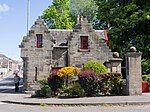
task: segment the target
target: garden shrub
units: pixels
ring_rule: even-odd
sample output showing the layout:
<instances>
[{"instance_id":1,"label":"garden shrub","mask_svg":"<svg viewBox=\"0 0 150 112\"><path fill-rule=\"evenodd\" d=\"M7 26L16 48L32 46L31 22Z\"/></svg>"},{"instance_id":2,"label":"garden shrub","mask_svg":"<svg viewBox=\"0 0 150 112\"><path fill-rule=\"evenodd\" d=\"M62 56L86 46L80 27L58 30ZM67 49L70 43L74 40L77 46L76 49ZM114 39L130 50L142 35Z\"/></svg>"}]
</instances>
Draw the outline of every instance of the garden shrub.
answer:
<instances>
[{"instance_id":1,"label":"garden shrub","mask_svg":"<svg viewBox=\"0 0 150 112\"><path fill-rule=\"evenodd\" d=\"M96 74L105 73L109 72L108 71L106 67L101 63L100 62L91 60L92 61L88 61L88 62L84 64L83 69L86 70L92 70L96 72Z\"/></svg>"},{"instance_id":2,"label":"garden shrub","mask_svg":"<svg viewBox=\"0 0 150 112\"><path fill-rule=\"evenodd\" d=\"M32 96L36 97L51 97L52 95L52 91L50 87L48 86L48 82L47 78L43 78L43 79L38 80L39 85L40 83L41 89L36 91L35 90L35 95Z\"/></svg>"},{"instance_id":3,"label":"garden shrub","mask_svg":"<svg viewBox=\"0 0 150 112\"><path fill-rule=\"evenodd\" d=\"M83 70L85 71L81 71L78 76L79 78L79 82L82 88L84 89L86 97L87 96L95 96L98 90L97 76L95 72L91 70Z\"/></svg>"},{"instance_id":4,"label":"garden shrub","mask_svg":"<svg viewBox=\"0 0 150 112\"><path fill-rule=\"evenodd\" d=\"M57 95L59 90L61 87L63 83L63 78L62 78L57 75L57 71L52 71L49 76L48 79L48 84L51 89L54 93L54 95Z\"/></svg>"},{"instance_id":5,"label":"garden shrub","mask_svg":"<svg viewBox=\"0 0 150 112\"><path fill-rule=\"evenodd\" d=\"M104 95L108 95L109 94L111 89L110 84L109 78L110 80L110 76L107 72L107 74L105 73L103 74L99 74L98 77L98 84L99 94Z\"/></svg>"},{"instance_id":6,"label":"garden shrub","mask_svg":"<svg viewBox=\"0 0 150 112\"><path fill-rule=\"evenodd\" d=\"M59 77L63 77L68 76L68 77L72 76L76 76L79 72L79 68L73 67L69 66L71 67L64 67L59 70L58 71L58 75Z\"/></svg>"},{"instance_id":7,"label":"garden shrub","mask_svg":"<svg viewBox=\"0 0 150 112\"><path fill-rule=\"evenodd\" d=\"M150 83L150 74L148 75L142 75L142 81L144 81Z\"/></svg>"},{"instance_id":8,"label":"garden shrub","mask_svg":"<svg viewBox=\"0 0 150 112\"><path fill-rule=\"evenodd\" d=\"M142 81L147 81L147 75L142 75Z\"/></svg>"},{"instance_id":9,"label":"garden shrub","mask_svg":"<svg viewBox=\"0 0 150 112\"><path fill-rule=\"evenodd\" d=\"M48 98L52 96L52 91L48 85L44 85L46 86L42 86L40 90L35 91L35 96L38 97L44 97Z\"/></svg>"},{"instance_id":10,"label":"garden shrub","mask_svg":"<svg viewBox=\"0 0 150 112\"><path fill-rule=\"evenodd\" d=\"M58 71L57 73L59 77L64 79L63 82L64 80L64 85L67 86L68 86L68 84L72 83L72 82L77 80L77 76L79 72L79 68L73 67L69 66L71 67L64 67L59 70Z\"/></svg>"},{"instance_id":11,"label":"garden shrub","mask_svg":"<svg viewBox=\"0 0 150 112\"><path fill-rule=\"evenodd\" d=\"M150 75L150 60L143 59L141 63L142 67L142 74L148 75L149 73Z\"/></svg>"},{"instance_id":12,"label":"garden shrub","mask_svg":"<svg viewBox=\"0 0 150 112\"><path fill-rule=\"evenodd\" d=\"M60 69L57 71L52 71L49 76L48 79L48 84L54 93L55 96L61 93L59 92L63 90L61 89L65 88L63 87L68 88L69 84L70 84L78 79L75 78L76 75L76 78L79 72L79 68L73 67L64 67Z\"/></svg>"},{"instance_id":13,"label":"garden shrub","mask_svg":"<svg viewBox=\"0 0 150 112\"><path fill-rule=\"evenodd\" d=\"M122 95L123 93L123 86L125 86L125 84L122 79L122 74L120 73L106 73L104 74L99 74L98 77L99 91L102 95Z\"/></svg>"},{"instance_id":14,"label":"garden shrub","mask_svg":"<svg viewBox=\"0 0 150 112\"><path fill-rule=\"evenodd\" d=\"M38 80L38 84L39 83L44 86L44 85L48 85L48 81L47 78L43 78L43 79Z\"/></svg>"},{"instance_id":15,"label":"garden shrub","mask_svg":"<svg viewBox=\"0 0 150 112\"><path fill-rule=\"evenodd\" d=\"M72 83L67 86L63 86L61 90L61 94L62 96L73 97L79 97L84 96L84 91L80 84L78 83L80 82L74 82Z\"/></svg>"},{"instance_id":16,"label":"garden shrub","mask_svg":"<svg viewBox=\"0 0 150 112\"><path fill-rule=\"evenodd\" d=\"M113 95L121 95L123 90L122 91L123 87L122 89L123 85L121 84L123 84L122 79L122 74L120 73L109 73L110 77L110 80L111 84L110 82L111 88L110 94Z\"/></svg>"}]
</instances>

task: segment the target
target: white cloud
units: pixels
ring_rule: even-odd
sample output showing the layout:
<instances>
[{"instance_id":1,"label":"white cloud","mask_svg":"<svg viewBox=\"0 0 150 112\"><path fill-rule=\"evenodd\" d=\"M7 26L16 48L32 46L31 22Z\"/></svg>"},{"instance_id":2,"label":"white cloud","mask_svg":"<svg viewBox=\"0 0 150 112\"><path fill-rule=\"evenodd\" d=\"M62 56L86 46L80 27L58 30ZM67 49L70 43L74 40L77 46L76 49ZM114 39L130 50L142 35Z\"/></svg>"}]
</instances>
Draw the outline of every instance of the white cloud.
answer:
<instances>
[{"instance_id":1,"label":"white cloud","mask_svg":"<svg viewBox=\"0 0 150 112\"><path fill-rule=\"evenodd\" d=\"M7 4L0 4L0 13L7 12L11 9L10 8Z\"/></svg>"}]
</instances>

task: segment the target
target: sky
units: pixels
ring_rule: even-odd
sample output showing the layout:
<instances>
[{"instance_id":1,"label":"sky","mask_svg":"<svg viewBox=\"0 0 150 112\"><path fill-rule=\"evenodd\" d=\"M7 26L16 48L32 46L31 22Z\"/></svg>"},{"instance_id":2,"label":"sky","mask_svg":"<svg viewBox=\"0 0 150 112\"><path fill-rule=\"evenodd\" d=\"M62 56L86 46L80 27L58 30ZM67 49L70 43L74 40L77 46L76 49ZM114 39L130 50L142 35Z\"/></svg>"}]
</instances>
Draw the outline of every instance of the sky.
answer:
<instances>
[{"instance_id":1,"label":"sky","mask_svg":"<svg viewBox=\"0 0 150 112\"><path fill-rule=\"evenodd\" d=\"M20 55L20 48L18 47L20 44L22 40L23 36L25 36L27 33L27 1L29 0L0 0L0 54L3 54L12 59L19 60L21 60ZM41 16L43 11L50 5L51 5L53 0L30 0L30 27L32 26L34 22L38 17L39 16Z\"/></svg>"}]
</instances>

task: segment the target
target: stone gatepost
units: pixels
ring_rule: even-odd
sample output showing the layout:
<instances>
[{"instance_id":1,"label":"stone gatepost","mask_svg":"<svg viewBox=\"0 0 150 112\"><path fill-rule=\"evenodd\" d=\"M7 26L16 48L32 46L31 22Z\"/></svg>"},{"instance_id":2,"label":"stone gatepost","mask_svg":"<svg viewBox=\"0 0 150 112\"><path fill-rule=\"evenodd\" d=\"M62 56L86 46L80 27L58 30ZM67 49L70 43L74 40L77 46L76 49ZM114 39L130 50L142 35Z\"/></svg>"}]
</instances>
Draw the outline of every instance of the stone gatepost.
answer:
<instances>
[{"instance_id":1,"label":"stone gatepost","mask_svg":"<svg viewBox=\"0 0 150 112\"><path fill-rule=\"evenodd\" d=\"M127 83L126 88L126 94L129 95L142 95L142 84L141 69L141 57L142 53L140 52L136 52L136 48L135 47L131 47L130 50L130 52L127 52L125 56L126 64L126 85Z\"/></svg>"}]
</instances>

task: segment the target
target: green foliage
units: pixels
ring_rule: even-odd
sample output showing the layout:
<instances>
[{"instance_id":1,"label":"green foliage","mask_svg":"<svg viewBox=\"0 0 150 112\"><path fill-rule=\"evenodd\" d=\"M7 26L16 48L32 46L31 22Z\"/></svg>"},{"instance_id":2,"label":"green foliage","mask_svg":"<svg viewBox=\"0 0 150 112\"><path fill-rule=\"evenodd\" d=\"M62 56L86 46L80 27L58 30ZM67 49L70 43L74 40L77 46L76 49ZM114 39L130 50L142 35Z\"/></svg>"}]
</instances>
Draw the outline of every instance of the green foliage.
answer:
<instances>
[{"instance_id":1,"label":"green foliage","mask_svg":"<svg viewBox=\"0 0 150 112\"><path fill-rule=\"evenodd\" d=\"M122 74L120 73L109 73L110 77L110 79L109 80L111 89L110 94L113 95L122 95L123 93L123 86L125 86L125 83L122 79Z\"/></svg>"},{"instance_id":2,"label":"green foliage","mask_svg":"<svg viewBox=\"0 0 150 112\"><path fill-rule=\"evenodd\" d=\"M92 61L88 61L88 62L84 64L83 69L86 70L92 70L96 72L96 74L105 73L109 72L108 71L106 67L101 63L100 62L91 60Z\"/></svg>"},{"instance_id":3,"label":"green foliage","mask_svg":"<svg viewBox=\"0 0 150 112\"><path fill-rule=\"evenodd\" d=\"M150 60L143 59L142 62L142 72L143 76L145 74L147 74L145 75L150 74Z\"/></svg>"},{"instance_id":4,"label":"green foliage","mask_svg":"<svg viewBox=\"0 0 150 112\"><path fill-rule=\"evenodd\" d=\"M48 85L48 81L47 78L43 78L43 79L38 80L38 84L39 82L42 86L47 85Z\"/></svg>"},{"instance_id":5,"label":"green foliage","mask_svg":"<svg viewBox=\"0 0 150 112\"><path fill-rule=\"evenodd\" d=\"M45 86L42 86L40 90L35 91L35 96L38 97L46 97L47 98L52 96L52 91L48 85L43 85Z\"/></svg>"},{"instance_id":6,"label":"green foliage","mask_svg":"<svg viewBox=\"0 0 150 112\"><path fill-rule=\"evenodd\" d=\"M84 71L80 71L80 72L75 80L67 81L66 81L65 77L60 77L57 75L57 71L52 71L49 76L47 81L45 78L38 81L41 85L41 89L36 91L34 97L51 97L55 96L66 97L77 97L90 96L109 95L121 95L123 94L123 90L125 85L125 81L123 80L122 79L122 74L118 73L108 73L98 74L98 75L92 70L82 70ZM144 77L143 80L150 81L150 76L148 77L147 78L148 74L145 79ZM70 76L70 78L72 77L74 76Z\"/></svg>"},{"instance_id":7,"label":"green foliage","mask_svg":"<svg viewBox=\"0 0 150 112\"><path fill-rule=\"evenodd\" d=\"M97 19L101 21L100 23L99 21L99 26L103 26L104 23L106 28L108 29L109 41L109 45L112 50L120 52L121 57L124 57L125 52L129 51L130 46L135 46L139 51L143 52L143 58L145 59L149 59L150 47L150 26L149 28L150 19L149 17L150 13L149 0L143 0L145 1L137 0L94 0L98 6Z\"/></svg>"},{"instance_id":8,"label":"green foliage","mask_svg":"<svg viewBox=\"0 0 150 112\"><path fill-rule=\"evenodd\" d=\"M39 84L40 82L41 88L42 89L35 91L35 93L34 97L51 97L52 95L52 91L50 87L48 86L48 82L47 78L45 78L38 80L38 82Z\"/></svg>"},{"instance_id":9,"label":"green foliage","mask_svg":"<svg viewBox=\"0 0 150 112\"><path fill-rule=\"evenodd\" d=\"M150 74L146 75L142 75L142 80L150 83Z\"/></svg>"},{"instance_id":10,"label":"green foliage","mask_svg":"<svg viewBox=\"0 0 150 112\"><path fill-rule=\"evenodd\" d=\"M105 74L100 74L99 73L98 78L99 92L103 95L122 95L123 93L123 91L125 84L124 80L122 78L122 74L120 73L103 73Z\"/></svg>"},{"instance_id":11,"label":"green foliage","mask_svg":"<svg viewBox=\"0 0 150 112\"><path fill-rule=\"evenodd\" d=\"M97 6L94 2L93 0L70 0L71 15L73 20L76 21L77 16L80 15L87 17L88 21L92 23L93 21L94 19L95 21L96 16L96 12Z\"/></svg>"},{"instance_id":12,"label":"green foliage","mask_svg":"<svg viewBox=\"0 0 150 112\"><path fill-rule=\"evenodd\" d=\"M72 29L73 24L74 26L74 22L72 22L70 15L70 4L69 0L53 0L52 5L50 6L45 10L44 10L42 18L44 19L48 27L52 29Z\"/></svg>"},{"instance_id":13,"label":"green foliage","mask_svg":"<svg viewBox=\"0 0 150 112\"><path fill-rule=\"evenodd\" d=\"M64 85L61 89L61 94L62 96L73 97L80 97L84 96L84 91L80 84L78 82L74 82L72 83L67 86Z\"/></svg>"},{"instance_id":14,"label":"green foliage","mask_svg":"<svg viewBox=\"0 0 150 112\"><path fill-rule=\"evenodd\" d=\"M79 83L80 83L82 88L83 88L85 92L85 96L91 96L108 95L123 95L125 85L125 81L122 78L122 74L120 73L105 73L97 75L96 74L94 71L86 70L82 71L81 71L78 76L79 78Z\"/></svg>"}]
</instances>

